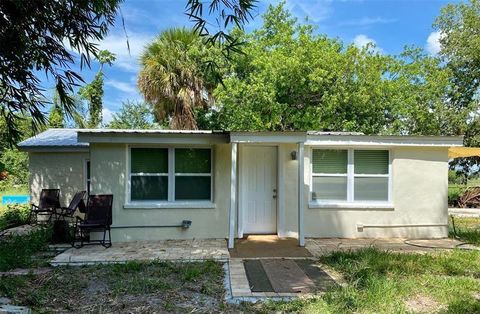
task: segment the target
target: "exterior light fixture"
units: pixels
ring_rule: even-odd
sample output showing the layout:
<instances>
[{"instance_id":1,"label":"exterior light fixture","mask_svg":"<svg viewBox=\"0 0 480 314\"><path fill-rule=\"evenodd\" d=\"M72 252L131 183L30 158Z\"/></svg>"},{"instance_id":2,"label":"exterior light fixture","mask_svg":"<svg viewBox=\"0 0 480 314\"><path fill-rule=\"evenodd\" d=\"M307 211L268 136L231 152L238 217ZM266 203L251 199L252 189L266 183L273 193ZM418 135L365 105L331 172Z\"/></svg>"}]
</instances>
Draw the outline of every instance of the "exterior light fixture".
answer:
<instances>
[{"instance_id":1,"label":"exterior light fixture","mask_svg":"<svg viewBox=\"0 0 480 314\"><path fill-rule=\"evenodd\" d=\"M293 160L297 160L297 153L294 149L294 151L292 151L290 155L291 155L291 159Z\"/></svg>"}]
</instances>

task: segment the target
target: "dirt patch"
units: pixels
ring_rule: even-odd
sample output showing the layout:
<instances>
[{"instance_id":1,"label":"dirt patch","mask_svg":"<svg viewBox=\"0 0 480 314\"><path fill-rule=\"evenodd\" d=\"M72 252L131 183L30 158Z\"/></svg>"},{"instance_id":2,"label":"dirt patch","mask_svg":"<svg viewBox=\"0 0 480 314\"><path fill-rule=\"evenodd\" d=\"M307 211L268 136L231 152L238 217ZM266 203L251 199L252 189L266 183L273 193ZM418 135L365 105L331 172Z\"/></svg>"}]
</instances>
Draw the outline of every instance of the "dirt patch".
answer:
<instances>
[{"instance_id":1,"label":"dirt patch","mask_svg":"<svg viewBox=\"0 0 480 314\"><path fill-rule=\"evenodd\" d=\"M406 302L406 306L409 311L414 312L436 312L443 308L444 306L432 298L428 296L422 295L417 295L412 298L408 299Z\"/></svg>"},{"instance_id":2,"label":"dirt patch","mask_svg":"<svg viewBox=\"0 0 480 314\"><path fill-rule=\"evenodd\" d=\"M34 311L44 312L95 313L170 313L186 312L207 313L220 312L224 301L223 276L223 269L222 264L210 261L199 263L145 263L133 262L125 264L94 266L76 268L58 267L47 273L5 277L0 277L0 294L10 298L13 305L28 305Z\"/></svg>"}]
</instances>

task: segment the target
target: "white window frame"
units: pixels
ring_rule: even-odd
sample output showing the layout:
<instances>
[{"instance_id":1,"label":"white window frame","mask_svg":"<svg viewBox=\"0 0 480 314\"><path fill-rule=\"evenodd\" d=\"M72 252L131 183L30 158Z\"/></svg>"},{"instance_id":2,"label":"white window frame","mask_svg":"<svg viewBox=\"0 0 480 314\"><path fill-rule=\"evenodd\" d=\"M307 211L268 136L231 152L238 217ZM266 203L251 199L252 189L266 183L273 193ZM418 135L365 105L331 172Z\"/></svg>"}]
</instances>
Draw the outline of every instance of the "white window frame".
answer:
<instances>
[{"instance_id":1,"label":"white window frame","mask_svg":"<svg viewBox=\"0 0 480 314\"><path fill-rule=\"evenodd\" d=\"M311 178L310 183L310 201L314 202L327 203L336 202L334 203L350 201L349 188L349 172L350 164L349 160L350 158L350 154L348 149L341 148L335 149L312 149L310 167ZM313 200L313 177L340 177L347 178L347 200L333 200L335 199L329 200ZM314 173L313 168L313 150L328 150L347 151L347 169L346 173Z\"/></svg>"},{"instance_id":2,"label":"white window frame","mask_svg":"<svg viewBox=\"0 0 480 314\"><path fill-rule=\"evenodd\" d=\"M349 209L356 208L360 209L365 208L390 209L394 208L392 200L392 154L391 149L383 147L377 147L373 148L367 147L359 147L355 148L345 147L311 147L309 151L310 165L309 200L309 208L342 208ZM354 174L354 154L355 150L375 150L388 151L388 161L388 174L383 174L379 175L375 174ZM329 174L313 173L313 150L346 150L348 158L347 161L347 174ZM313 199L313 178L317 176L326 177L343 176L347 176L347 200L321 200ZM356 177L388 177L388 197L386 201L370 200L354 200L354 181Z\"/></svg>"},{"instance_id":3,"label":"white window frame","mask_svg":"<svg viewBox=\"0 0 480 314\"><path fill-rule=\"evenodd\" d=\"M126 199L127 201L123 208L215 208L214 199L214 147L202 145L190 146L139 146L127 145L127 180ZM136 148L167 149L168 151L168 173L131 173L131 150ZM132 176L168 176L168 192L166 200L131 200L131 180ZM210 173L196 173L192 174L175 172L175 149L210 149L210 163L211 161ZM210 183L210 200L175 200L175 176L207 176L211 177Z\"/></svg>"}]
</instances>

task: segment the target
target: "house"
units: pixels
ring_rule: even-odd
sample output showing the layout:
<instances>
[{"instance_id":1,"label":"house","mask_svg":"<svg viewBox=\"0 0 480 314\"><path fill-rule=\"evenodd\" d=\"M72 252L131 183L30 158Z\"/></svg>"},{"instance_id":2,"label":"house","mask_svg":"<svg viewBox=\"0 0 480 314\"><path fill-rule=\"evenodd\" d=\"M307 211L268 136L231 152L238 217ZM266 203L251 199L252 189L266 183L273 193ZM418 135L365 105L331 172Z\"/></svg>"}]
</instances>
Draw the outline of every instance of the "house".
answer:
<instances>
[{"instance_id":1,"label":"house","mask_svg":"<svg viewBox=\"0 0 480 314\"><path fill-rule=\"evenodd\" d=\"M51 129L18 144L20 149L28 152L30 157L30 189L34 202L42 188L60 188L63 202L68 203L75 191L87 189L92 194L114 194L112 237L114 242L167 239L206 238L227 238L231 248L235 239L248 234L277 234L281 237L296 237L303 246L305 237L382 237L439 238L448 236L447 192L448 148L462 145L462 137L410 136L373 136L356 133L324 132L245 132L154 130L64 129ZM192 221L189 228L177 227L185 220Z\"/></svg>"}]
</instances>

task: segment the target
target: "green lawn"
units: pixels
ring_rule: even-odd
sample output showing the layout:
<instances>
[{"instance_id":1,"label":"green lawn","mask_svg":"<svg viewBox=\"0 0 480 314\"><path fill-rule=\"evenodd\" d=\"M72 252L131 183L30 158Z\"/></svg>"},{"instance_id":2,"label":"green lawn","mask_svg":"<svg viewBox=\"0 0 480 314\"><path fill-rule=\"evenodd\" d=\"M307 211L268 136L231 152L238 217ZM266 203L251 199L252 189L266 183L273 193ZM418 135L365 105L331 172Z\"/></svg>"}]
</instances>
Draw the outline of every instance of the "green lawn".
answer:
<instances>
[{"instance_id":1,"label":"green lawn","mask_svg":"<svg viewBox=\"0 0 480 314\"><path fill-rule=\"evenodd\" d=\"M7 296L16 304L29 306L36 312L190 312L269 313L276 312L327 313L480 313L480 251L454 249L423 254L413 254L384 252L370 247L355 252L335 252L320 259L319 262L333 268L345 278L346 286L336 287L317 297L286 302L270 301L255 303L230 304L224 301L223 268L221 263L210 261L199 263L177 263L154 262L148 263L132 262L127 264L78 267L59 267L46 274L9 277L0 277L0 296ZM480 231L477 227L480 223L480 219L458 218L455 223L462 231L461 236L479 237ZM7 253L15 250L6 248L0 255L0 262ZM24 266L37 267L33 261L27 261Z\"/></svg>"},{"instance_id":2,"label":"green lawn","mask_svg":"<svg viewBox=\"0 0 480 314\"><path fill-rule=\"evenodd\" d=\"M37 312L165 312L257 312L261 313L282 312L325 313L396 313L417 312L480 313L480 252L458 250L420 255L383 252L368 248L356 252L344 253L334 253L320 260L343 274L348 284L345 288L334 288L323 295L312 299L301 299L290 302L275 302L228 304L224 300L222 264L210 261L201 263L130 263L122 265L111 265L80 267L59 267L46 274L0 278L0 294L9 297L17 304L30 306Z\"/></svg>"},{"instance_id":3,"label":"green lawn","mask_svg":"<svg viewBox=\"0 0 480 314\"><path fill-rule=\"evenodd\" d=\"M456 236L463 241L474 244L480 245L480 218L458 217L453 218L455 225ZM454 237L455 235L453 228L452 220L450 217L450 227L449 229L450 237Z\"/></svg>"}]
</instances>

